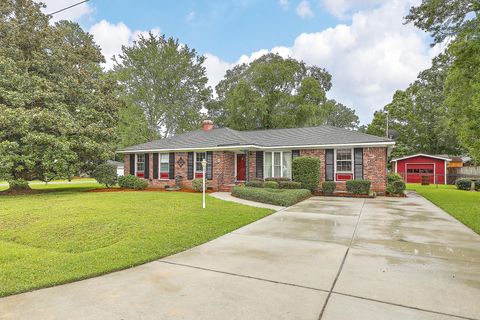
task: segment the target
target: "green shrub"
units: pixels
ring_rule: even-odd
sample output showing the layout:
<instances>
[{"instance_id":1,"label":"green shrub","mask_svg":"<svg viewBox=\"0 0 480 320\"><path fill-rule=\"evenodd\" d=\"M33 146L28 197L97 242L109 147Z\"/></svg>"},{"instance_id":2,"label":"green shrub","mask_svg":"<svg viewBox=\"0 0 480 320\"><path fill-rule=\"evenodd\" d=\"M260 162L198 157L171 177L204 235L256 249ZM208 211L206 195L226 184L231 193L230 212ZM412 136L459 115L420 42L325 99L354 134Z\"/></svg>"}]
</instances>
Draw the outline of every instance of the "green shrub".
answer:
<instances>
[{"instance_id":1,"label":"green shrub","mask_svg":"<svg viewBox=\"0 0 480 320\"><path fill-rule=\"evenodd\" d=\"M193 179L191 185L192 185L192 189L197 192L202 192L203 190L203 179L202 179L196 178L198 179Z\"/></svg>"},{"instance_id":2,"label":"green shrub","mask_svg":"<svg viewBox=\"0 0 480 320\"><path fill-rule=\"evenodd\" d=\"M314 192L317 190L320 180L320 159L316 157L296 157L293 161L292 166L292 170L294 181L300 182L303 188L308 189L312 192Z\"/></svg>"},{"instance_id":3,"label":"green shrub","mask_svg":"<svg viewBox=\"0 0 480 320\"><path fill-rule=\"evenodd\" d=\"M332 195L336 188L336 183L333 181L326 181L322 183L322 190L324 195Z\"/></svg>"},{"instance_id":4,"label":"green shrub","mask_svg":"<svg viewBox=\"0 0 480 320\"><path fill-rule=\"evenodd\" d=\"M351 193L354 194L369 194L371 182L367 180L350 180L346 182L346 190Z\"/></svg>"},{"instance_id":5,"label":"green shrub","mask_svg":"<svg viewBox=\"0 0 480 320\"><path fill-rule=\"evenodd\" d=\"M387 192L394 195L402 195L406 188L406 187L405 183L401 180L399 181L394 181L392 182L393 183L387 184Z\"/></svg>"},{"instance_id":6,"label":"green shrub","mask_svg":"<svg viewBox=\"0 0 480 320\"><path fill-rule=\"evenodd\" d=\"M461 178L456 180L455 184L457 188L457 189L462 190L471 190L471 186L472 182L470 179L463 178Z\"/></svg>"},{"instance_id":7,"label":"green shrub","mask_svg":"<svg viewBox=\"0 0 480 320\"><path fill-rule=\"evenodd\" d=\"M264 188L278 189L279 185L279 183L275 181L265 181L263 185Z\"/></svg>"},{"instance_id":8,"label":"green shrub","mask_svg":"<svg viewBox=\"0 0 480 320\"><path fill-rule=\"evenodd\" d=\"M474 182L475 188L475 190L480 191L480 179L479 179Z\"/></svg>"},{"instance_id":9,"label":"green shrub","mask_svg":"<svg viewBox=\"0 0 480 320\"><path fill-rule=\"evenodd\" d=\"M264 185L263 181L255 180L251 180L253 181L249 181L245 183L245 186L249 187L262 188L263 188L263 183Z\"/></svg>"},{"instance_id":10,"label":"green shrub","mask_svg":"<svg viewBox=\"0 0 480 320\"><path fill-rule=\"evenodd\" d=\"M117 173L117 169L115 165L105 163L97 166L92 173L92 177L97 180L98 183L103 184L108 188L115 185L117 181L118 178Z\"/></svg>"},{"instance_id":11,"label":"green shrub","mask_svg":"<svg viewBox=\"0 0 480 320\"><path fill-rule=\"evenodd\" d=\"M290 181L279 181L278 184L280 189L301 189L302 187L301 183L300 182Z\"/></svg>"},{"instance_id":12,"label":"green shrub","mask_svg":"<svg viewBox=\"0 0 480 320\"><path fill-rule=\"evenodd\" d=\"M18 179L14 180L8 180L10 190L15 190L28 189L30 188L28 182L23 179Z\"/></svg>"},{"instance_id":13,"label":"green shrub","mask_svg":"<svg viewBox=\"0 0 480 320\"><path fill-rule=\"evenodd\" d=\"M387 184L393 183L395 181L403 181L403 179L401 175L397 173L389 173L387 176Z\"/></svg>"},{"instance_id":14,"label":"green shrub","mask_svg":"<svg viewBox=\"0 0 480 320\"><path fill-rule=\"evenodd\" d=\"M118 178L118 183L121 188L129 189L142 190L147 188L148 186L148 182L137 177L132 175L126 175Z\"/></svg>"},{"instance_id":15,"label":"green shrub","mask_svg":"<svg viewBox=\"0 0 480 320\"><path fill-rule=\"evenodd\" d=\"M273 181L277 182L286 181L291 181L291 179L284 177L268 177L270 178L265 178L265 181Z\"/></svg>"},{"instance_id":16,"label":"green shrub","mask_svg":"<svg viewBox=\"0 0 480 320\"><path fill-rule=\"evenodd\" d=\"M255 188L238 186L233 188L232 195L236 197L248 200L260 202L270 204L282 206L290 206L294 204L310 197L311 195L310 191L305 189L277 189Z\"/></svg>"}]
</instances>

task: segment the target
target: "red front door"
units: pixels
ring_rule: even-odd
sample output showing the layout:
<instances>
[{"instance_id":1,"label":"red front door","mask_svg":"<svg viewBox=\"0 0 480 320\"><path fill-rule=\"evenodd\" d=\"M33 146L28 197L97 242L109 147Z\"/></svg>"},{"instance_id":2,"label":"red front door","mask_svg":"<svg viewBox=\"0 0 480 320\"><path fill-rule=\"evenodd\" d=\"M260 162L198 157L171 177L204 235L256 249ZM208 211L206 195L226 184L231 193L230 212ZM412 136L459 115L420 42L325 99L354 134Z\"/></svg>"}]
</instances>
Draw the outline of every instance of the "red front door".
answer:
<instances>
[{"instance_id":1,"label":"red front door","mask_svg":"<svg viewBox=\"0 0 480 320\"><path fill-rule=\"evenodd\" d=\"M237 181L245 181L246 177L246 158L245 154L237 154L236 157L237 162L236 160L237 177Z\"/></svg>"}]
</instances>

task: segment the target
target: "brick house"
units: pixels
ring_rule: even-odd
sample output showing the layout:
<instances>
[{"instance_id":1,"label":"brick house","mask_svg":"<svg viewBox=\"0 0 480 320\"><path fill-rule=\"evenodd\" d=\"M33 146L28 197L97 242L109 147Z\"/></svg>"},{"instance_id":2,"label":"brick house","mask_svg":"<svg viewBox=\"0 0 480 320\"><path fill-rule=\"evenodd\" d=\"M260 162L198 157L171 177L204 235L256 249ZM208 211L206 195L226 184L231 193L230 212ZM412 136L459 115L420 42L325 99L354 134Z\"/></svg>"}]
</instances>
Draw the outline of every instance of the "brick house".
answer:
<instances>
[{"instance_id":1,"label":"brick house","mask_svg":"<svg viewBox=\"0 0 480 320\"><path fill-rule=\"evenodd\" d=\"M128 147L117 152L124 154L125 175L132 174L149 181L150 187L174 186L176 176L180 177L182 186L189 188L192 180L203 176L201 163L206 157L207 163L206 177L210 189L217 190L229 190L236 184L255 179L263 179L269 177L292 177L292 160L299 156L310 156L319 157L321 161L321 178L319 190L323 181L336 181L338 190L345 190L345 181L352 179L364 179L372 181L372 189L381 195L386 190L386 167L388 154L394 144L392 140L349 130L328 126L248 131L238 131L227 128L214 128L213 121L205 120L201 129L172 137Z\"/></svg>"}]
</instances>

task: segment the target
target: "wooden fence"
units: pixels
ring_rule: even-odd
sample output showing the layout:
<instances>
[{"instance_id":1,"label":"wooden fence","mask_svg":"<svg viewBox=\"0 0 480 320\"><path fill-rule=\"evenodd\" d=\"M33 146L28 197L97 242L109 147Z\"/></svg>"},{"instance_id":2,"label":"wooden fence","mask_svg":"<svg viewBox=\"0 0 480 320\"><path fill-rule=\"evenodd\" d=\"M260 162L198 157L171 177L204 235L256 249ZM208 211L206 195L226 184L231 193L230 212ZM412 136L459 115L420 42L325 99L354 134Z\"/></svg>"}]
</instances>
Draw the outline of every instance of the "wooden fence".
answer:
<instances>
[{"instance_id":1,"label":"wooden fence","mask_svg":"<svg viewBox=\"0 0 480 320\"><path fill-rule=\"evenodd\" d=\"M480 166L476 166L474 167L464 167L452 168L448 168L448 171L447 180L449 184L453 184L457 179L462 178L476 179L480 179Z\"/></svg>"}]
</instances>

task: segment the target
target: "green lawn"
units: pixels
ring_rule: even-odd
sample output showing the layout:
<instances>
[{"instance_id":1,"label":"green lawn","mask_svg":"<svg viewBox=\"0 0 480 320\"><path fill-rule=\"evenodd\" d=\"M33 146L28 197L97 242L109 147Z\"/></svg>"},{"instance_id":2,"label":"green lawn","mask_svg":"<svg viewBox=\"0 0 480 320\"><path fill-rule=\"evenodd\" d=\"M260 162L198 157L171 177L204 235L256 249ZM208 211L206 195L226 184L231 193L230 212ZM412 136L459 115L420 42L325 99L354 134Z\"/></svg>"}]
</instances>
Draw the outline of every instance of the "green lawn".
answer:
<instances>
[{"instance_id":1,"label":"green lawn","mask_svg":"<svg viewBox=\"0 0 480 320\"><path fill-rule=\"evenodd\" d=\"M408 184L406 189L415 190L420 194L443 209L457 219L469 227L476 232L480 234L480 191L473 192L469 191L457 190L455 186L451 185L435 185L423 186L419 184Z\"/></svg>"},{"instance_id":2,"label":"green lawn","mask_svg":"<svg viewBox=\"0 0 480 320\"><path fill-rule=\"evenodd\" d=\"M90 193L73 190L17 196L0 196L0 296L4 296L90 277L129 267L176 253L208 241L270 214L272 210L251 207L207 197L207 209L201 209L201 194L158 192L126 192Z\"/></svg>"},{"instance_id":3,"label":"green lawn","mask_svg":"<svg viewBox=\"0 0 480 320\"><path fill-rule=\"evenodd\" d=\"M103 188L103 185L98 184L95 179L87 178L81 178L79 179L75 179L70 182L67 180L57 180L50 182L47 184L37 180L31 181L29 182L32 189L45 190L49 190L53 191L58 190L68 190L73 189L78 191L82 190L86 190L99 188ZM8 190L8 182L0 180L0 191Z\"/></svg>"}]
</instances>

